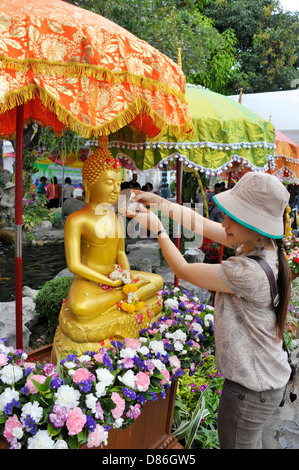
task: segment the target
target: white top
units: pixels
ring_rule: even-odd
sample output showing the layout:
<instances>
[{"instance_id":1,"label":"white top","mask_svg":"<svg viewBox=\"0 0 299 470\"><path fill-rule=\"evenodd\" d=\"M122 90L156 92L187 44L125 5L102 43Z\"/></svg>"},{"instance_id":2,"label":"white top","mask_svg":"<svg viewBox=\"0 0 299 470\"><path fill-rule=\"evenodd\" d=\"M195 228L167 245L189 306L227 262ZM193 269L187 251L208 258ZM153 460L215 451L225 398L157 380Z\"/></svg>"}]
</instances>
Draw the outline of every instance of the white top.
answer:
<instances>
[{"instance_id":1,"label":"white top","mask_svg":"<svg viewBox=\"0 0 299 470\"><path fill-rule=\"evenodd\" d=\"M73 194L74 190L74 187L68 183L66 183L63 187L63 197L64 199L69 198L71 198Z\"/></svg>"},{"instance_id":2,"label":"white top","mask_svg":"<svg viewBox=\"0 0 299 470\"><path fill-rule=\"evenodd\" d=\"M269 281L262 267L254 260L244 254L227 259L219 266L218 273L222 280L235 294L221 293L216 293L215 300L215 323L214 327L216 347L216 366L219 372L227 379L238 383L254 391L262 391L270 389L276 389L284 387L288 381L290 374L290 367L287 361L287 354L282 347L282 341L277 341L277 336L275 324L276 317L272 303ZM278 271L278 259L276 251L249 252L248 255L258 255L263 257L273 270L276 278Z\"/></svg>"}]
</instances>

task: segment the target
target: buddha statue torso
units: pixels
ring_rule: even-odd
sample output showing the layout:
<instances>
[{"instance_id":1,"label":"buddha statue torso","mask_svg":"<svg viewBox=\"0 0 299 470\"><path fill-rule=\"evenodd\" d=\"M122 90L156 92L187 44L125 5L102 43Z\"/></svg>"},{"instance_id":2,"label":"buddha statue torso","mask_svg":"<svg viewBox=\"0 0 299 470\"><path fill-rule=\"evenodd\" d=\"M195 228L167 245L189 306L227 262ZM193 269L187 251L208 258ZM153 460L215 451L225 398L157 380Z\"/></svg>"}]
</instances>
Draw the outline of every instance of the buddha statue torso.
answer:
<instances>
[{"instance_id":1,"label":"buddha statue torso","mask_svg":"<svg viewBox=\"0 0 299 470\"><path fill-rule=\"evenodd\" d=\"M125 243L124 224L121 216L115 212L113 207L119 196L122 173L110 153L104 162L108 160L108 165L101 164L101 170L98 174L87 177L88 169L82 172L86 195L86 204L84 208L71 214L66 220L65 227L65 251L68 268L74 275L68 294L67 301L63 303L53 347L52 359L55 363L58 356L65 350L81 352L88 350L98 351L100 342L109 345L111 338L138 337L140 329L148 326L159 314L161 310L161 298L157 293L163 286L164 282L162 277L152 273L131 271L128 259L125 252ZM110 274L114 271L115 265L121 266L121 269L129 273L134 285L134 295L145 304L139 312L122 311L121 304L127 301L127 294L123 291L124 283L122 279L111 279ZM90 163L93 172L94 161Z\"/></svg>"}]
</instances>

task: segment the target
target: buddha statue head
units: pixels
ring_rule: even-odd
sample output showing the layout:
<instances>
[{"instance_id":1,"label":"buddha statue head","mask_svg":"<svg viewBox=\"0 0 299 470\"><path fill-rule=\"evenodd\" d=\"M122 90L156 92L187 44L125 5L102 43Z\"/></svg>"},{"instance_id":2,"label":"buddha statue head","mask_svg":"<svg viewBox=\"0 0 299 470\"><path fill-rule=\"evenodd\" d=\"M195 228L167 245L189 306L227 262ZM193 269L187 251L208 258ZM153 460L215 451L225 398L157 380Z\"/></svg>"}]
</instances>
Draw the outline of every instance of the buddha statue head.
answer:
<instances>
[{"instance_id":1,"label":"buddha statue head","mask_svg":"<svg viewBox=\"0 0 299 470\"><path fill-rule=\"evenodd\" d=\"M108 138L104 136L100 137L98 147L95 151L84 163L82 170L82 177L85 190L85 203L87 204L91 202L98 204L105 203L114 204L117 200L119 195L122 178L122 166L119 160L114 158L108 148Z\"/></svg>"}]
</instances>

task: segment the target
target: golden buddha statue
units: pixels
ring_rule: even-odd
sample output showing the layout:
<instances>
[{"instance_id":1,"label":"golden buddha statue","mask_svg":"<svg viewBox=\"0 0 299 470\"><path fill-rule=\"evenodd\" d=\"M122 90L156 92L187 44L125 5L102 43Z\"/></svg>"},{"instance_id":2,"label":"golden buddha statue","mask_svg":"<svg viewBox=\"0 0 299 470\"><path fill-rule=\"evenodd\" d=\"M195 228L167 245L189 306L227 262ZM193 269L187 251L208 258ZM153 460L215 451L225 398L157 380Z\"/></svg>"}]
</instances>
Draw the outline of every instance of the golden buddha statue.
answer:
<instances>
[{"instance_id":1,"label":"golden buddha statue","mask_svg":"<svg viewBox=\"0 0 299 470\"><path fill-rule=\"evenodd\" d=\"M85 162L82 171L82 175L85 192L85 208L70 214L66 220L64 237L67 266L74 275L67 297L62 306L59 317L59 325L55 335L52 352L52 361L56 363L58 356L63 355L63 351L82 353L88 350L97 352L101 346L109 346L111 338L121 340L128 337L138 338L141 329L147 327L157 319L162 308L162 299L158 292L163 286L164 282L162 277L153 273L131 271L125 251L125 237L123 219L115 210L114 206L118 199L122 177L122 168L120 162L113 158L107 147L107 138L102 138L99 142L99 147Z\"/></svg>"}]
</instances>

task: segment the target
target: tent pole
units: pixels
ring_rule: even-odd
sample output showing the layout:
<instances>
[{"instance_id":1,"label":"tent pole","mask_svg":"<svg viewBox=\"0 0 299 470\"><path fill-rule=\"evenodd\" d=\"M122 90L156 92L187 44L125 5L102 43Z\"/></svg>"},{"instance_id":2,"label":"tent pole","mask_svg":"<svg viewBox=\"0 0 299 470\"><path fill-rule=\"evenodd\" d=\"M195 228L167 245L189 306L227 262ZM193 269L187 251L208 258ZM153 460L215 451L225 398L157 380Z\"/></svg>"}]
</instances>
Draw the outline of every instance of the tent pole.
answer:
<instances>
[{"instance_id":1,"label":"tent pole","mask_svg":"<svg viewBox=\"0 0 299 470\"><path fill-rule=\"evenodd\" d=\"M176 186L177 190L176 195L176 202L181 205L181 198L182 178L182 162L177 157L176 164L176 174L177 182ZM178 250L180 250L180 235L179 233L175 240L175 244ZM178 288L179 281L177 276L175 274L174 279L174 286Z\"/></svg>"},{"instance_id":2,"label":"tent pole","mask_svg":"<svg viewBox=\"0 0 299 470\"><path fill-rule=\"evenodd\" d=\"M16 325L16 349L23 349L23 326L22 303L22 192L23 190L22 186L23 154L23 139L24 117L24 104L17 106L16 115L16 147L15 170L15 303Z\"/></svg>"}]
</instances>

